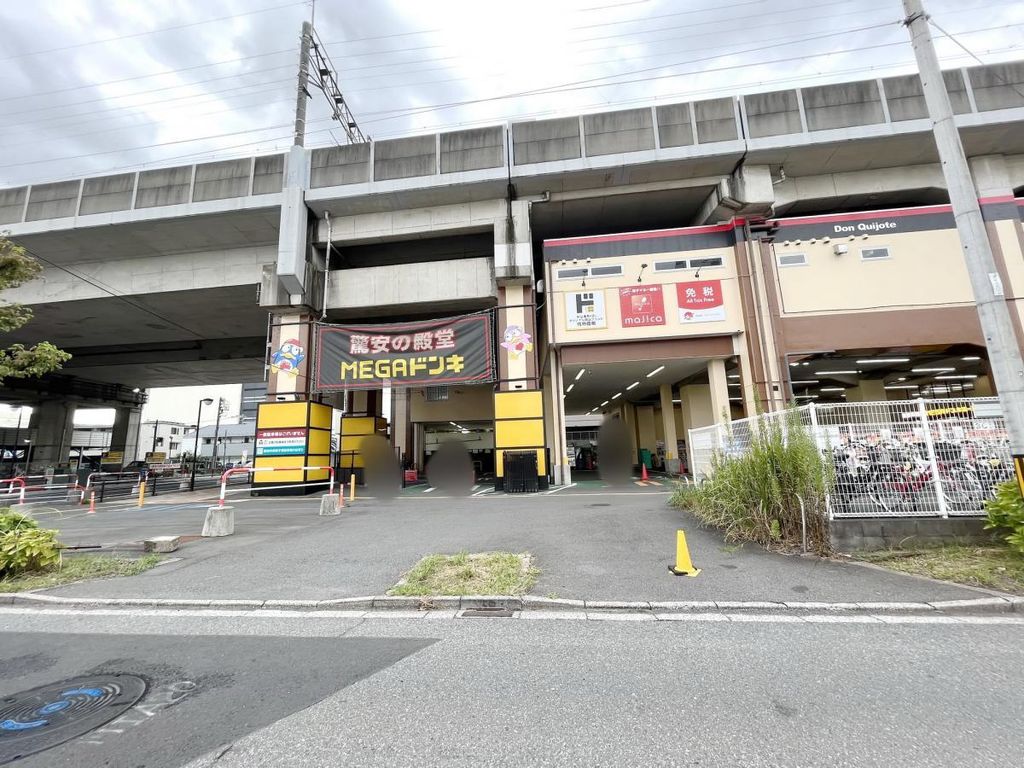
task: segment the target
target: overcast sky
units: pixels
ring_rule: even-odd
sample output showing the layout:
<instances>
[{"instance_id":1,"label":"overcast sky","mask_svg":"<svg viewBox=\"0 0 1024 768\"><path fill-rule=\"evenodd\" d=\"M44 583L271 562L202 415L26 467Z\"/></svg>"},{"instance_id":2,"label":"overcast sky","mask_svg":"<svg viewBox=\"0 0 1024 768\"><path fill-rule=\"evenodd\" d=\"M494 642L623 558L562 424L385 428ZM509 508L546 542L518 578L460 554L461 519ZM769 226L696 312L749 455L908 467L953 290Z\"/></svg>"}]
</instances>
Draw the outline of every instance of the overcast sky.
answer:
<instances>
[{"instance_id":1,"label":"overcast sky","mask_svg":"<svg viewBox=\"0 0 1024 768\"><path fill-rule=\"evenodd\" d=\"M519 0L513 4L475 0L318 0L314 11L316 32L337 68L343 92L365 135L381 138L520 119L539 118L911 72L914 67L899 0ZM311 3L265 0L5 0L0 3L0 188L151 165L163 165L281 150L291 144L298 40L302 21L310 17ZM1024 58L1024 3L1019 0L925 0L935 21L986 63ZM329 120L324 95L312 90L306 146L330 145L344 136ZM147 417L191 419L184 404L202 394L153 392ZM952 41L939 37L938 49L946 67L977 63Z\"/></svg>"},{"instance_id":2,"label":"overcast sky","mask_svg":"<svg viewBox=\"0 0 1024 768\"><path fill-rule=\"evenodd\" d=\"M364 132L378 138L519 118L542 117L835 80L850 80L911 70L913 55L899 21L903 9L897 0L543 0L507 3L460 0L318 0L314 25L340 73L342 88ZM310 3L267 0L7 0L0 5L4 45L0 57L0 186L108 172L120 168L284 149L290 142L300 24L310 16ZM930 0L926 4L937 21L986 62L1019 58L1024 30L1024 3L1012 0ZM324 96L312 92L308 145L333 144ZM972 64L961 48L940 39L939 52L950 65Z\"/></svg>"}]
</instances>

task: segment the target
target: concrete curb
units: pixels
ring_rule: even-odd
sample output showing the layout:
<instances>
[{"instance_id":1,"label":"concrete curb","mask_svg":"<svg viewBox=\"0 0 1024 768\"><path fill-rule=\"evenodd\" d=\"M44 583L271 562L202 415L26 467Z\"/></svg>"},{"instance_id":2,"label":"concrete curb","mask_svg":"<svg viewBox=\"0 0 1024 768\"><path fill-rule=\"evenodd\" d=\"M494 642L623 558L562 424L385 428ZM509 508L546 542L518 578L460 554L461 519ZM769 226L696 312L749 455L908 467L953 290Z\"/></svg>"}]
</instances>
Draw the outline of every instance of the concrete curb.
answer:
<instances>
[{"instance_id":1,"label":"concrete curb","mask_svg":"<svg viewBox=\"0 0 1024 768\"><path fill-rule=\"evenodd\" d=\"M501 609L517 612L550 612L603 615L642 615L732 613L751 615L807 614L942 615L971 615L1001 613L1024 613L1024 597L995 597L927 602L858 602L684 601L631 601L575 600L530 596L516 597L479 595L471 596L373 596L319 600L284 600L145 598L79 598L28 592L24 593L0 594L0 604L40 607L202 609L350 612L357 611L367 613L453 611L472 609Z\"/></svg>"}]
</instances>

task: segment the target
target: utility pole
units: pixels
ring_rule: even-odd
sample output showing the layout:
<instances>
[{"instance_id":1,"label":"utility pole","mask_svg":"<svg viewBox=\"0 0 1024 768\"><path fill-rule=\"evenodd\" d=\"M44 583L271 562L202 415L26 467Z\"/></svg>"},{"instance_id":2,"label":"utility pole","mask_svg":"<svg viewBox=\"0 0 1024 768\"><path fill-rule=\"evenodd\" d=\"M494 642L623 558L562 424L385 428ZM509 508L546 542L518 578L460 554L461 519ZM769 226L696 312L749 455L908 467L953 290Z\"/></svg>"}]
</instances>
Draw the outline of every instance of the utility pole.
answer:
<instances>
[{"instance_id":1,"label":"utility pole","mask_svg":"<svg viewBox=\"0 0 1024 768\"><path fill-rule=\"evenodd\" d=\"M922 0L902 0L906 15L903 23L908 27L919 69L926 103L933 125L934 135L959 235L988 353L990 367L1004 416L1018 485L1024 494L1024 366L981 212L976 191L960 138L934 46Z\"/></svg>"},{"instance_id":2,"label":"utility pole","mask_svg":"<svg viewBox=\"0 0 1024 768\"><path fill-rule=\"evenodd\" d=\"M157 434L159 426L159 421L158 419L154 421L153 437L151 453L156 453L157 441Z\"/></svg>"},{"instance_id":3,"label":"utility pole","mask_svg":"<svg viewBox=\"0 0 1024 768\"><path fill-rule=\"evenodd\" d=\"M308 89L310 58L310 52L312 40L312 26L310 22L303 22L302 29L295 115L294 140L294 146L304 146L304 138L305 134L307 101L309 97Z\"/></svg>"},{"instance_id":4,"label":"utility pole","mask_svg":"<svg viewBox=\"0 0 1024 768\"><path fill-rule=\"evenodd\" d=\"M225 403L222 397L218 399L217 411L215 425L215 431L212 452L212 466L214 470L216 469L218 452L219 430L221 416L225 408Z\"/></svg>"}]
</instances>

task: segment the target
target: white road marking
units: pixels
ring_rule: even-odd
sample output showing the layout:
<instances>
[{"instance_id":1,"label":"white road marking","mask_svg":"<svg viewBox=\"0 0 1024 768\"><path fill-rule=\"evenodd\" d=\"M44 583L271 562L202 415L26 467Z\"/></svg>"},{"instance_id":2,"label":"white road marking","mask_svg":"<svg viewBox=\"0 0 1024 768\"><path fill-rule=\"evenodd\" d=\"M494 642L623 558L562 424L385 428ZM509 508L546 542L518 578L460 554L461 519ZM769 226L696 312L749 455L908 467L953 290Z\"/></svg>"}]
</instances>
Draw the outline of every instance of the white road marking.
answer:
<instances>
[{"instance_id":1,"label":"white road marking","mask_svg":"<svg viewBox=\"0 0 1024 768\"><path fill-rule=\"evenodd\" d=\"M571 483L567 485L560 486L546 492L544 495L549 495L565 490L569 488L576 487L577 483Z\"/></svg>"},{"instance_id":2,"label":"white road marking","mask_svg":"<svg viewBox=\"0 0 1024 768\"><path fill-rule=\"evenodd\" d=\"M429 487L422 492L424 493L431 493L436 490L434 487Z\"/></svg>"}]
</instances>

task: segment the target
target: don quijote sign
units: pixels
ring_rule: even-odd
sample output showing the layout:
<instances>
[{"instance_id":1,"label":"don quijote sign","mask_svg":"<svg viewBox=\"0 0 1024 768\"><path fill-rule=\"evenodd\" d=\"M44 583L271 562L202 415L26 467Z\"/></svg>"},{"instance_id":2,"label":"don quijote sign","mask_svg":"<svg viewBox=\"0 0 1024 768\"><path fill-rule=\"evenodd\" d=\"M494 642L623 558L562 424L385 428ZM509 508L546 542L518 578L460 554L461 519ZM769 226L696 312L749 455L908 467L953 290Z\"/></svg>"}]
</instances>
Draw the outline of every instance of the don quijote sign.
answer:
<instances>
[{"instance_id":1,"label":"don quijote sign","mask_svg":"<svg viewBox=\"0 0 1024 768\"><path fill-rule=\"evenodd\" d=\"M897 222L893 220L883 220L881 221L868 221L866 222L834 224L833 229L834 234L869 234L896 230L898 226Z\"/></svg>"},{"instance_id":2,"label":"don quijote sign","mask_svg":"<svg viewBox=\"0 0 1024 768\"><path fill-rule=\"evenodd\" d=\"M486 383L495 381L492 317L489 312L465 316L413 323L345 326L322 324L317 326L317 340L315 389L319 391L377 389L387 382L394 386L418 386L463 383Z\"/></svg>"}]
</instances>

